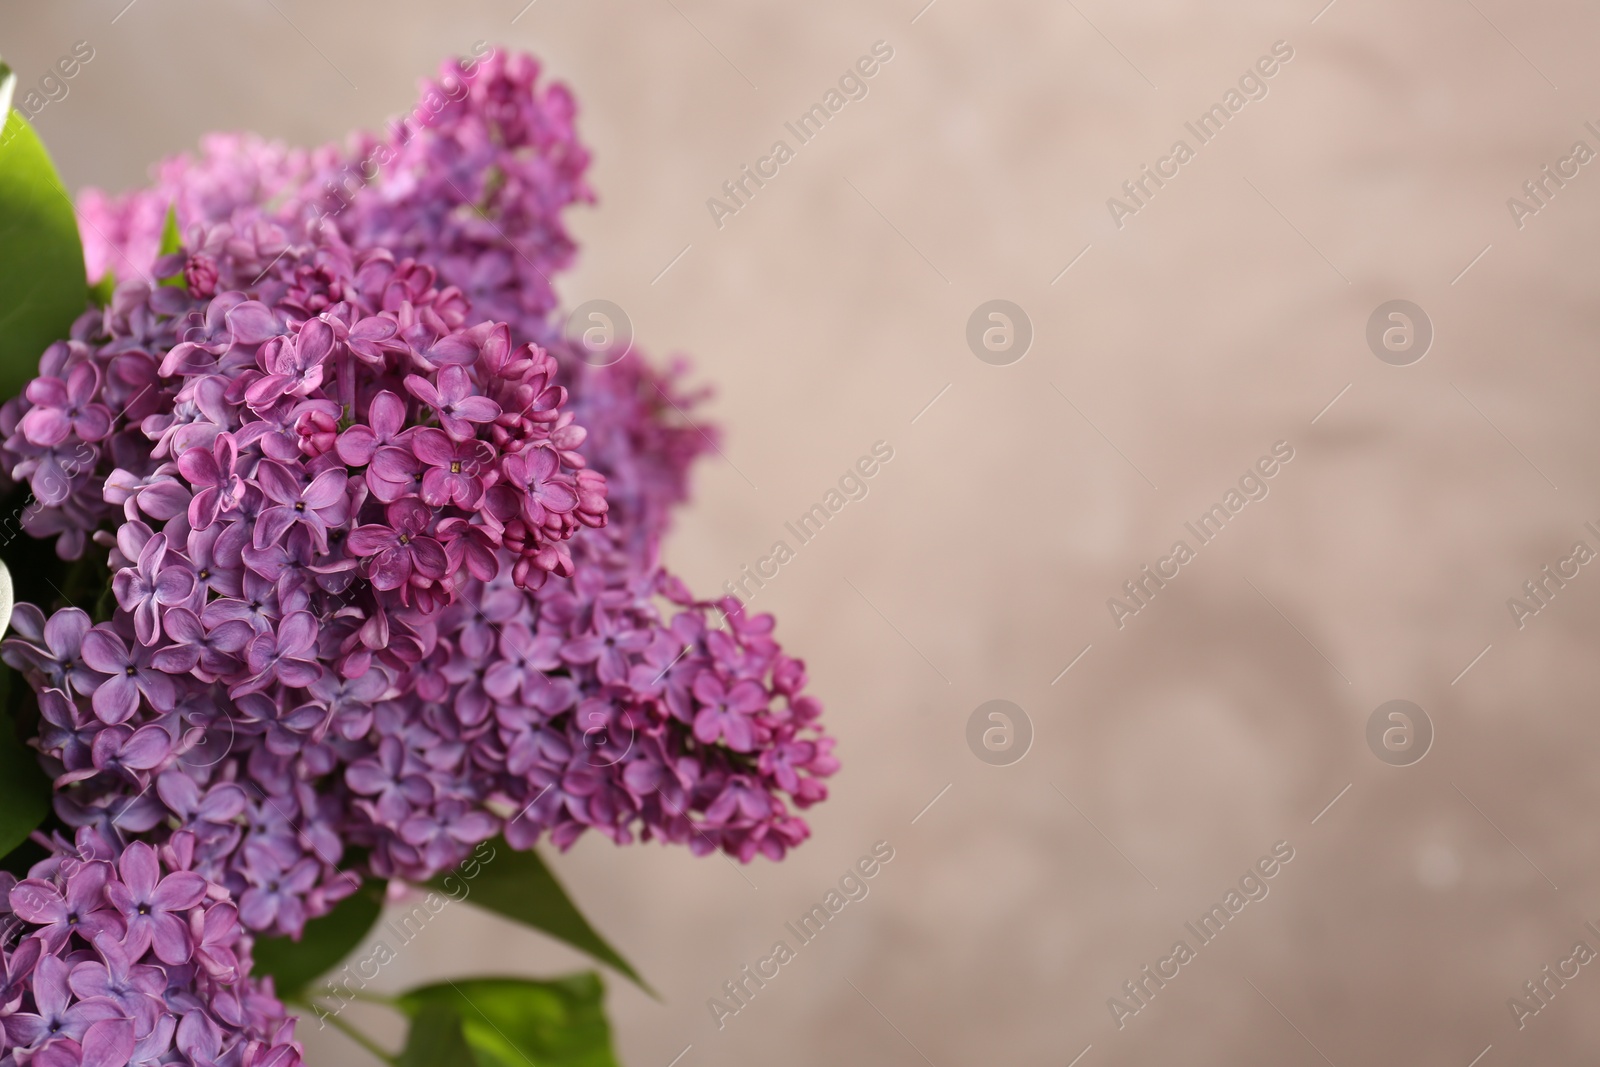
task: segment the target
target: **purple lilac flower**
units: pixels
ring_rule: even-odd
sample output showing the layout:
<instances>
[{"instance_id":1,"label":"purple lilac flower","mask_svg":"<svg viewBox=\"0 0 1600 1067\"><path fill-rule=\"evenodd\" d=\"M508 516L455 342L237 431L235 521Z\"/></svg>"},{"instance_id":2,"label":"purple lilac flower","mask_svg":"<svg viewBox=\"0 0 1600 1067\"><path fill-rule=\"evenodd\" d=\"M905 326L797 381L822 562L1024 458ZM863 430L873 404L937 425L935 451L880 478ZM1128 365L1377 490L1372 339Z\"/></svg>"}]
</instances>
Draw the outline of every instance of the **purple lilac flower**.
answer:
<instances>
[{"instance_id":1,"label":"purple lilac flower","mask_svg":"<svg viewBox=\"0 0 1600 1067\"><path fill-rule=\"evenodd\" d=\"M163 163L154 189L115 200L86 196L90 266L150 267L168 203L175 203L187 248L166 267L184 270L186 288L126 282L43 358L40 375L60 382L0 409L5 465L13 477L61 484L28 528L74 558L97 528L123 586L110 620L24 614L4 653L41 693L43 762L61 783L57 814L81 831L187 842L184 864L240 907L187 918L190 969L219 979L253 932L292 933L355 889L344 850L358 847L367 873L425 880L498 831L519 848L546 836L563 849L591 829L620 842L653 838L738 856L780 858L810 832L793 811L823 799L835 762L803 670L737 602L696 599L657 558L671 508L687 497L687 469L715 435L683 419L700 397L636 357L595 369L559 333L548 276L572 258L559 210L589 197L565 89L538 89L532 60L496 55L445 70L470 88L419 127L307 154L248 138L209 138L197 159ZM188 1013L137 1036L132 1062L215 1055L230 1044L225 1021ZM324 198L322 181L383 145L392 160L373 186L336 205ZM97 403L114 415L104 434L87 412Z\"/></svg>"},{"instance_id":2,"label":"purple lilac flower","mask_svg":"<svg viewBox=\"0 0 1600 1067\"><path fill-rule=\"evenodd\" d=\"M0 1062L43 1067L141 1067L178 1062L171 1057L175 1035L187 1062L236 1064L240 1067L300 1067L301 1049L289 1039L284 1007L273 997L271 983L249 979L250 948L226 889L183 867L193 854L193 835L180 831L160 850L138 841L123 848L87 828L71 843L61 838L36 838L49 852L20 883L6 874L0 883ZM182 1039L185 1032L215 1037L215 1045ZM217 1060L224 1046L235 1050L231 1059Z\"/></svg>"},{"instance_id":3,"label":"purple lilac flower","mask_svg":"<svg viewBox=\"0 0 1600 1067\"><path fill-rule=\"evenodd\" d=\"M115 725L128 720L138 709L141 695L157 711L171 710L176 690L173 678L153 666L154 651L152 647L135 643L131 651L126 640L111 628L103 624L90 630L83 639L83 658L87 666L107 676L94 692L93 707L95 714L108 724Z\"/></svg>"}]
</instances>

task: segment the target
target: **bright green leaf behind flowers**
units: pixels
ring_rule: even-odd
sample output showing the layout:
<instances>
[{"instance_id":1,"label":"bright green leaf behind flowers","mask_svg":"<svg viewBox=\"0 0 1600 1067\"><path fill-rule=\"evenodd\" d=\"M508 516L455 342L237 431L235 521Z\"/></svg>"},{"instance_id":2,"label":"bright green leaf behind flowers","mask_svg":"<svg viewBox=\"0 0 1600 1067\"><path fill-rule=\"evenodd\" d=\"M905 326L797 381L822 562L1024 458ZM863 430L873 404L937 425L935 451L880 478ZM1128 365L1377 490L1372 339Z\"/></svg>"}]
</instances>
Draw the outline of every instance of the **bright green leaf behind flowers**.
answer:
<instances>
[{"instance_id":1,"label":"bright green leaf behind flowers","mask_svg":"<svg viewBox=\"0 0 1600 1067\"><path fill-rule=\"evenodd\" d=\"M176 216L175 205L169 205L165 221L158 255L163 257L177 253L182 249L181 231ZM163 286L184 287L186 283L182 270L161 280L159 284Z\"/></svg>"},{"instance_id":2,"label":"bright green leaf behind flowers","mask_svg":"<svg viewBox=\"0 0 1600 1067\"><path fill-rule=\"evenodd\" d=\"M447 1028L439 1009L453 1013L460 1020L461 1032L480 1067L618 1067L602 1005L604 989L600 976L590 971L547 981L515 978L486 978L449 981L409 991L398 998L399 1007L413 1019L414 1029L427 1021L429 1040L438 1040L439 1030ZM445 1060L440 1067L456 1062Z\"/></svg>"},{"instance_id":3,"label":"bright green leaf behind flowers","mask_svg":"<svg viewBox=\"0 0 1600 1067\"><path fill-rule=\"evenodd\" d=\"M9 109L16 76L0 62L0 114L7 115L0 137L0 398L16 395L38 371L39 358L49 343L67 336L72 323L86 308L88 292L82 248L73 205L45 149L20 112Z\"/></svg>"}]
</instances>

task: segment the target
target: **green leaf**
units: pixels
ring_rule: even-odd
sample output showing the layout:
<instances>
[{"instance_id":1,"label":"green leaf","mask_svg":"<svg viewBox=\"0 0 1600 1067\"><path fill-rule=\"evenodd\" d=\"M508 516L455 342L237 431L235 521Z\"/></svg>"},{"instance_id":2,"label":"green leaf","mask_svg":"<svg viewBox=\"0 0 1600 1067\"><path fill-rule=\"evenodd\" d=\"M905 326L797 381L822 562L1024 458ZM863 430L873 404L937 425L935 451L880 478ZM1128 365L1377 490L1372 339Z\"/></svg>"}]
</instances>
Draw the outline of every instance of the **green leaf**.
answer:
<instances>
[{"instance_id":1,"label":"green leaf","mask_svg":"<svg viewBox=\"0 0 1600 1067\"><path fill-rule=\"evenodd\" d=\"M440 999L422 1004L411 1025L406 1045L398 1058L397 1067L480 1067L463 1032L462 1019L449 1004Z\"/></svg>"},{"instance_id":2,"label":"green leaf","mask_svg":"<svg viewBox=\"0 0 1600 1067\"><path fill-rule=\"evenodd\" d=\"M113 297L116 284L115 272L109 267L105 274L95 283L89 287L88 293L91 300L100 308L108 307Z\"/></svg>"},{"instance_id":3,"label":"green leaf","mask_svg":"<svg viewBox=\"0 0 1600 1067\"><path fill-rule=\"evenodd\" d=\"M27 688L24 678L6 666L0 665L0 856L6 856L27 840L28 835L40 826L51 811L51 783L38 764L37 753L23 742L9 709L13 687Z\"/></svg>"},{"instance_id":4,"label":"green leaf","mask_svg":"<svg viewBox=\"0 0 1600 1067\"><path fill-rule=\"evenodd\" d=\"M158 255L164 257L182 251L182 238L176 215L175 205L170 205L166 216ZM182 270L161 280L158 285L173 287L184 287L186 283Z\"/></svg>"},{"instance_id":5,"label":"green leaf","mask_svg":"<svg viewBox=\"0 0 1600 1067\"><path fill-rule=\"evenodd\" d=\"M45 149L21 113L9 108L16 76L0 62L0 103L5 120L0 132L0 398L16 395L37 372L39 359L50 342L67 337L72 323L87 307L87 289L83 253L73 205Z\"/></svg>"},{"instance_id":6,"label":"green leaf","mask_svg":"<svg viewBox=\"0 0 1600 1067\"><path fill-rule=\"evenodd\" d=\"M429 1006L444 1006L459 1018L462 1032L480 1067L618 1067L602 1005L604 987L598 973L584 972L546 981L515 978L480 978L446 982L405 992L397 999L400 1009L418 1021Z\"/></svg>"},{"instance_id":7,"label":"green leaf","mask_svg":"<svg viewBox=\"0 0 1600 1067\"><path fill-rule=\"evenodd\" d=\"M158 256L162 257L179 252L182 248L182 238L176 215L175 204L169 206L165 219Z\"/></svg>"},{"instance_id":8,"label":"green leaf","mask_svg":"<svg viewBox=\"0 0 1600 1067\"><path fill-rule=\"evenodd\" d=\"M385 883L381 880L369 879L356 893L339 902L329 914L309 921L299 941L286 937L263 938L256 941L253 952L255 976L270 975L274 977L276 991L280 999L299 999L312 982L335 968L363 939L376 923L381 914Z\"/></svg>"},{"instance_id":9,"label":"green leaf","mask_svg":"<svg viewBox=\"0 0 1600 1067\"><path fill-rule=\"evenodd\" d=\"M545 932L617 970L653 997L657 995L628 962L597 933L568 897L567 893L535 851L515 851L501 838L496 838L491 860L477 860L477 874L470 876L458 871L431 880L428 886L454 899L460 899L465 886L469 903Z\"/></svg>"}]
</instances>

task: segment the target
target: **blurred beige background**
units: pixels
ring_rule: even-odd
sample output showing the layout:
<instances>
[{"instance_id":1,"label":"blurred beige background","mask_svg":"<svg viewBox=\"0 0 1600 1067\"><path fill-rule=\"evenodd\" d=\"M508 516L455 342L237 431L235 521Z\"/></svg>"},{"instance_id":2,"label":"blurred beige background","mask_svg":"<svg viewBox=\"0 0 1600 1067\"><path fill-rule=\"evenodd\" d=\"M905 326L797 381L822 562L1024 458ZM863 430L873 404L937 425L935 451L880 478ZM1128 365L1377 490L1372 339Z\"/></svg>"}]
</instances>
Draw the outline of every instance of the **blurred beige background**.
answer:
<instances>
[{"instance_id":1,"label":"blurred beige background","mask_svg":"<svg viewBox=\"0 0 1600 1067\"><path fill-rule=\"evenodd\" d=\"M409 107L417 78L477 39L533 50L577 91L601 206L573 214L583 261L559 286L569 304L600 296L626 307L648 352L692 354L726 434L725 459L705 463L668 555L697 589L713 590L757 558L877 440L891 443L895 459L756 599L809 666L845 763L807 845L779 866L586 839L556 866L592 918L664 994L662 1003L610 981L618 1049L631 1067L751 1064L1398 1064L1447 1067L1590 1063L1600 1041L1600 968L1586 967L1519 1031L1506 1002L1600 923L1597 567L1586 567L1519 631L1505 602L1598 523L1595 335L1600 171L1587 165L1519 230L1505 202L1600 124L1599 10L1578 0L1244 3L964 0L744 4L707 0L312 3L302 0L0 4L0 49L27 82L82 38L96 57L36 122L72 186L138 184L148 162L225 126L316 144ZM580 958L466 908L448 911L387 974L397 989L443 973L557 973ZM870 889L719 1032L705 1004L880 839L896 852ZM1295 459L1121 631L1105 604L1280 439ZM704 204L881 39L894 59L721 230ZM1105 206L1281 39L1294 59L1121 230ZM1106 1006L1239 879L1281 840L1295 859L1120 1031ZM1020 304L1036 331L1027 357L1007 367L981 363L963 338L969 314L992 297ZM1399 297L1425 308L1436 334L1424 360L1402 368L1379 361L1363 336L1374 308ZM1395 697L1421 704L1437 733L1426 760L1386 766L1364 740L1369 714ZM1032 720L1032 751L1011 766L985 765L965 740L972 709L995 697L1017 702ZM305 1029L312 1064L369 1062L340 1036Z\"/></svg>"}]
</instances>

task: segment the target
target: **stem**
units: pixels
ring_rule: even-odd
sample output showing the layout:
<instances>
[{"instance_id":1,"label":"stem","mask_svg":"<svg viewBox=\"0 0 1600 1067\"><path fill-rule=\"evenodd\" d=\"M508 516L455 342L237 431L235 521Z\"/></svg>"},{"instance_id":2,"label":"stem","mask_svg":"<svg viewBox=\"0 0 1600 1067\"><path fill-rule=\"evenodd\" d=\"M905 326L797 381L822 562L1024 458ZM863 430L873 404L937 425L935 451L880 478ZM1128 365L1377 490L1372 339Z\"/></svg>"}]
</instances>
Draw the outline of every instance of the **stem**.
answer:
<instances>
[{"instance_id":1,"label":"stem","mask_svg":"<svg viewBox=\"0 0 1600 1067\"><path fill-rule=\"evenodd\" d=\"M355 421L355 406L357 398L356 367L356 357L347 351L338 370L342 416L341 421L345 424L340 426L341 431Z\"/></svg>"},{"instance_id":2,"label":"stem","mask_svg":"<svg viewBox=\"0 0 1600 1067\"><path fill-rule=\"evenodd\" d=\"M295 1003L318 1013L319 1021L326 1021L376 1058L387 1064L394 1065L398 1064L398 1057L387 1052L370 1037L352 1025L340 1019L338 1013L328 1011L323 1007L308 1000L296 1000Z\"/></svg>"}]
</instances>

